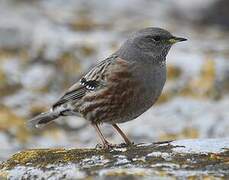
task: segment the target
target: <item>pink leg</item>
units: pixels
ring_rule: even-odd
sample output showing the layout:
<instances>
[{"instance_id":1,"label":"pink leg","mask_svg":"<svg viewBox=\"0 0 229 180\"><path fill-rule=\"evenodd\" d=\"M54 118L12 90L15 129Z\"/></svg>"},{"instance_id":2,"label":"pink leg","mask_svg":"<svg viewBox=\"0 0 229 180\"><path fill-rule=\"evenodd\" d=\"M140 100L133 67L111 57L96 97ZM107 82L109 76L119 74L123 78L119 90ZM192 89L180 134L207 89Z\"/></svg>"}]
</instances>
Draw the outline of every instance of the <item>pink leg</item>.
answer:
<instances>
[{"instance_id":1,"label":"pink leg","mask_svg":"<svg viewBox=\"0 0 229 180\"><path fill-rule=\"evenodd\" d=\"M131 145L132 143L131 142L124 133L117 125L118 124L112 124L112 125L118 132L122 137L127 145Z\"/></svg>"},{"instance_id":2,"label":"pink leg","mask_svg":"<svg viewBox=\"0 0 229 180\"><path fill-rule=\"evenodd\" d=\"M95 129L97 133L98 134L100 139L101 139L103 146L105 149L109 149L113 147L113 145L108 142L103 135L98 125L99 124L92 124L92 125Z\"/></svg>"}]
</instances>

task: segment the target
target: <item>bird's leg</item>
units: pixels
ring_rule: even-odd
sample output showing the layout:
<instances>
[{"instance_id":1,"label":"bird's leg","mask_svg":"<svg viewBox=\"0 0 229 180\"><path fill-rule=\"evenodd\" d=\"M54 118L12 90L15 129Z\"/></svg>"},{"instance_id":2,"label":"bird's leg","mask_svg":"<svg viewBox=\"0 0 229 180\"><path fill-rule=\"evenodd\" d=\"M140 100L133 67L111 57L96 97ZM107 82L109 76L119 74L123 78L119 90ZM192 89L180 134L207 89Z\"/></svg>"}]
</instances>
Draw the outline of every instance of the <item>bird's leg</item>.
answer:
<instances>
[{"instance_id":1,"label":"bird's leg","mask_svg":"<svg viewBox=\"0 0 229 180\"><path fill-rule=\"evenodd\" d=\"M118 132L122 137L127 145L129 145L133 144L127 137L124 133L117 125L118 124L112 124L112 125Z\"/></svg>"},{"instance_id":2,"label":"bird's leg","mask_svg":"<svg viewBox=\"0 0 229 180\"><path fill-rule=\"evenodd\" d=\"M97 133L99 136L99 137L101 140L104 148L109 149L113 147L113 145L106 140L101 131L98 125L99 124L93 123L92 124L92 125L95 129Z\"/></svg>"}]
</instances>

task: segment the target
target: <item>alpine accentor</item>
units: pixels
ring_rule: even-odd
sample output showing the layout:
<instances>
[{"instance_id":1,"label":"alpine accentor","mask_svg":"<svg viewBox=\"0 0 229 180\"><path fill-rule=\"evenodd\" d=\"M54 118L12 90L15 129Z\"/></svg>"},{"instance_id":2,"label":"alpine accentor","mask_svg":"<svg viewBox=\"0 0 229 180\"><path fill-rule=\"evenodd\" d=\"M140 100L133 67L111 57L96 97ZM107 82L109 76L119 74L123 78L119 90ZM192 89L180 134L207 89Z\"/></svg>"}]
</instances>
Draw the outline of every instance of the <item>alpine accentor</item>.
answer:
<instances>
[{"instance_id":1,"label":"alpine accentor","mask_svg":"<svg viewBox=\"0 0 229 180\"><path fill-rule=\"evenodd\" d=\"M29 121L30 126L36 126L43 125L61 116L81 116L90 122L97 132L102 141L104 148L112 147L105 138L100 130L98 125L102 123L108 123L112 125L124 139L127 145L132 143L130 141L117 125L117 123L123 123L135 119L151 107L159 97L161 93L166 80L166 57L171 46L177 42L185 41L185 38L176 37L164 29L158 28L150 27L138 31L132 34L117 51L106 59L100 62L83 77L71 87L66 92L51 108L49 111L41 114Z\"/></svg>"}]
</instances>

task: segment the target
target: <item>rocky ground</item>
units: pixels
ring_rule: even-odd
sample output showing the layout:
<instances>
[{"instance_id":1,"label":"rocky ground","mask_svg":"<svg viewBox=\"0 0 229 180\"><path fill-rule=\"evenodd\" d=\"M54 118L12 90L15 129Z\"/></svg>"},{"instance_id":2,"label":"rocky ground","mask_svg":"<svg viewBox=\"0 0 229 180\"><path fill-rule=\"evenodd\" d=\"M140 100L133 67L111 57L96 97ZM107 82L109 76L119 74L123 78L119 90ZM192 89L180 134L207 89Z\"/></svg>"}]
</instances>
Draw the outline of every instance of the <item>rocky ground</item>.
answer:
<instances>
[{"instance_id":1,"label":"rocky ground","mask_svg":"<svg viewBox=\"0 0 229 180\"><path fill-rule=\"evenodd\" d=\"M198 178L209 179L214 179L229 178L229 139L206 139L202 140L185 140L143 144L137 144L130 147L125 147L125 145L120 145L117 147L110 150L90 149L36 149L26 150L16 154L0 166L0 177L11 179L89 179L93 177L93 179L153 179L172 179L176 178L181 179L194 179Z\"/></svg>"},{"instance_id":2,"label":"rocky ground","mask_svg":"<svg viewBox=\"0 0 229 180\"><path fill-rule=\"evenodd\" d=\"M143 1L133 0L131 5L128 0L106 1L94 1L73 0L63 1L53 0L49 1L41 0L36 1L20 0L0 0L0 7L0 140L1 144L0 153L0 161L6 160L14 153L29 148L53 148L94 147L97 142L94 132L87 122L79 118L72 117L60 119L43 129L31 130L25 126L26 121L46 109L60 96L63 91L80 78L83 73L89 69L98 61L106 57L114 51L127 36L131 32L143 27L152 26L159 26L167 29L176 35L186 37L188 41L174 46L169 54L167 63L168 67L168 79L159 102L152 108L134 121L121 125L123 129L128 135L136 143L189 138L224 138L229 136L229 114L228 110L229 102L229 33L227 23L224 19L229 11L222 11L225 16L219 16L219 9L214 9L222 6L223 0L215 6L215 0L191 1L187 0L155 1L141 0ZM116 136L109 126L104 125L103 131L110 141L120 143L120 137ZM211 21L206 21L209 13L216 18Z\"/></svg>"}]
</instances>

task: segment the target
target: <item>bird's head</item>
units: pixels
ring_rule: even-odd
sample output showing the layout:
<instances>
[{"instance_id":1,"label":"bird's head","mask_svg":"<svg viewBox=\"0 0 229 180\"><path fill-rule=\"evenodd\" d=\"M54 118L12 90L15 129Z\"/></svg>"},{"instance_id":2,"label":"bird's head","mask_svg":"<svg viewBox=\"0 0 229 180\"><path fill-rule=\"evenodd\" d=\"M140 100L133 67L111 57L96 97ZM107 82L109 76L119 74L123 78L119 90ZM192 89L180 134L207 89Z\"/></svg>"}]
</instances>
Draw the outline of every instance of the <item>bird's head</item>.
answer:
<instances>
[{"instance_id":1,"label":"bird's head","mask_svg":"<svg viewBox=\"0 0 229 180\"><path fill-rule=\"evenodd\" d=\"M187 39L179 37L174 36L169 32L163 29L159 28L150 27L138 31L131 35L129 39L129 43L130 41L132 45L139 50L144 53L155 57L162 56L166 56L168 52L172 45L178 42L186 41Z\"/></svg>"}]
</instances>

